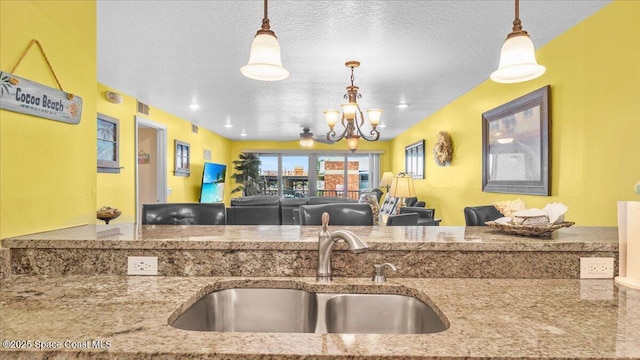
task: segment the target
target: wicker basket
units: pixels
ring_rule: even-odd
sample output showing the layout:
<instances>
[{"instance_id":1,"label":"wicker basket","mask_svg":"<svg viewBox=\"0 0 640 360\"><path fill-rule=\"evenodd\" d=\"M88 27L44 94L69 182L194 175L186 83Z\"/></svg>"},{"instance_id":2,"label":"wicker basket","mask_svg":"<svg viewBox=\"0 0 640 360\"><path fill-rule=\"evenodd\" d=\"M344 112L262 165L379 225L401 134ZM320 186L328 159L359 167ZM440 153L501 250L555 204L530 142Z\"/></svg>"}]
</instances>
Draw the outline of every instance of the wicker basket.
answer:
<instances>
[{"instance_id":1,"label":"wicker basket","mask_svg":"<svg viewBox=\"0 0 640 360\"><path fill-rule=\"evenodd\" d=\"M569 227L575 224L574 222L570 222L566 221L559 223L555 224L551 224L539 226L531 225L522 225L500 224L493 221L489 221L485 223L485 224L498 230L505 233L510 234L526 236L537 236L541 237L546 236L550 236L552 232L558 229L565 227Z\"/></svg>"}]
</instances>

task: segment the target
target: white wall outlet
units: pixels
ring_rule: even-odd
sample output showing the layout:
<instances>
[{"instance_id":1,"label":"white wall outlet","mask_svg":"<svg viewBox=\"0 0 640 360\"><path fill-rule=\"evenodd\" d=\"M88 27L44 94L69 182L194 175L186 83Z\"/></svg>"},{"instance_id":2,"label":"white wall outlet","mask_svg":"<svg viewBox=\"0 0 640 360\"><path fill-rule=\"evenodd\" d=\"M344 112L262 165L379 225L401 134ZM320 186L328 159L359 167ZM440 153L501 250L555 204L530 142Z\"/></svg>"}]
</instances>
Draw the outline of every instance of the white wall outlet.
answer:
<instances>
[{"instance_id":1,"label":"white wall outlet","mask_svg":"<svg viewBox=\"0 0 640 360\"><path fill-rule=\"evenodd\" d=\"M614 259L610 257L606 258L600 257L588 257L584 258L580 258L580 279L597 278L613 278L613 273Z\"/></svg>"},{"instance_id":2,"label":"white wall outlet","mask_svg":"<svg viewBox=\"0 0 640 360\"><path fill-rule=\"evenodd\" d=\"M127 275L157 275L158 269L158 261L157 257L150 257L132 256L128 256L128 264Z\"/></svg>"},{"instance_id":3,"label":"white wall outlet","mask_svg":"<svg viewBox=\"0 0 640 360\"><path fill-rule=\"evenodd\" d=\"M168 188L167 189L167 196L171 196L172 194L172 188L170 187Z\"/></svg>"}]
</instances>

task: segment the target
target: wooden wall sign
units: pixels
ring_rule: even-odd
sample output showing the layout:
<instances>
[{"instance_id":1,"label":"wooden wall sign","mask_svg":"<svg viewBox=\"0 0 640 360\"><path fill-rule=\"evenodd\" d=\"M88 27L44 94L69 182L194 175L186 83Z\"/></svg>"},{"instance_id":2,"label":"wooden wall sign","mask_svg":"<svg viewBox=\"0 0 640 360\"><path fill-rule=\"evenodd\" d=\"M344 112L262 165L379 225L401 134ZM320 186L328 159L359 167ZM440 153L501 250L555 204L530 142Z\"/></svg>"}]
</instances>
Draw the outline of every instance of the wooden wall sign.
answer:
<instances>
[{"instance_id":1,"label":"wooden wall sign","mask_svg":"<svg viewBox=\"0 0 640 360\"><path fill-rule=\"evenodd\" d=\"M81 97L37 83L10 73L0 71L0 109L2 109L71 124L77 124L80 122L83 102Z\"/></svg>"}]
</instances>

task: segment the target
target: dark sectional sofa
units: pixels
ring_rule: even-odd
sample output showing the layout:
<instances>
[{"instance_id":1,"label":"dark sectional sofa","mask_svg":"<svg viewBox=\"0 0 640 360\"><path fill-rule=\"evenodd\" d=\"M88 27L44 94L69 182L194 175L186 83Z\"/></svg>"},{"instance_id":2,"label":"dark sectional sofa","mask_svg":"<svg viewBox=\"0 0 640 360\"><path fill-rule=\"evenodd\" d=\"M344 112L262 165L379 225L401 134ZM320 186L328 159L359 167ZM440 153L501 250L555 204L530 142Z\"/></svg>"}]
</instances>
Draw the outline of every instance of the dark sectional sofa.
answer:
<instances>
[{"instance_id":1,"label":"dark sectional sofa","mask_svg":"<svg viewBox=\"0 0 640 360\"><path fill-rule=\"evenodd\" d=\"M341 197L325 197L321 196L311 197L307 199L295 198L286 198L282 199L278 196L274 195L256 195L231 199L230 205L227 209L227 225L295 225L294 214L300 205L308 205L338 203L357 203L358 201L353 199Z\"/></svg>"},{"instance_id":2,"label":"dark sectional sofa","mask_svg":"<svg viewBox=\"0 0 640 360\"><path fill-rule=\"evenodd\" d=\"M142 224L159 224L224 225L295 225L300 224L299 217L299 208L303 205L338 204L351 204L344 207L351 211L360 211L359 205L369 205L367 204L358 204L358 200L341 197L331 197L317 196L306 199L296 198L286 198L282 199L278 196L272 195L256 195L231 199L230 206L226 208L222 203L209 204L189 203L182 203L144 204ZM406 207L405 211L412 209L421 215L417 225L438 225L439 219L433 219L433 209L426 209L418 207ZM416 198L409 199L415 205ZM338 221L337 217L335 215L333 222Z\"/></svg>"}]
</instances>

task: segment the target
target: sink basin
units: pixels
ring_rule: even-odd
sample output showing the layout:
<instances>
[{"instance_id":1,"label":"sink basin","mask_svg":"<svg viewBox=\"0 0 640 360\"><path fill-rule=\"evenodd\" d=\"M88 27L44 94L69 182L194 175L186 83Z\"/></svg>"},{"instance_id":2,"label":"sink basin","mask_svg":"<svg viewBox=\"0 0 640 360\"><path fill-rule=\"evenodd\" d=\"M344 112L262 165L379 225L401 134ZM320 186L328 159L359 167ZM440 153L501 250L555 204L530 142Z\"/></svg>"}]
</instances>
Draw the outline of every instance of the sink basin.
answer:
<instances>
[{"instance_id":1,"label":"sink basin","mask_svg":"<svg viewBox=\"0 0 640 360\"><path fill-rule=\"evenodd\" d=\"M292 289L251 288L240 288L236 289L227 289L210 293L204 296L188 309L171 325L176 328L187 330L228 332L279 332L302 333L314 332L316 325L317 304L315 294L307 291Z\"/></svg>"},{"instance_id":2,"label":"sink basin","mask_svg":"<svg viewBox=\"0 0 640 360\"><path fill-rule=\"evenodd\" d=\"M235 332L328 333L363 334L424 334L444 331L449 327L430 306L413 297L391 294L348 294L316 293L295 289L259 288L232 288L209 293L201 298L177 318L171 325L177 329L200 331Z\"/></svg>"},{"instance_id":3,"label":"sink basin","mask_svg":"<svg viewBox=\"0 0 640 360\"><path fill-rule=\"evenodd\" d=\"M434 310L423 302L413 297L388 294L342 294L330 296L325 305L326 325L327 333L412 334L423 334L445 331L447 327Z\"/></svg>"}]
</instances>

